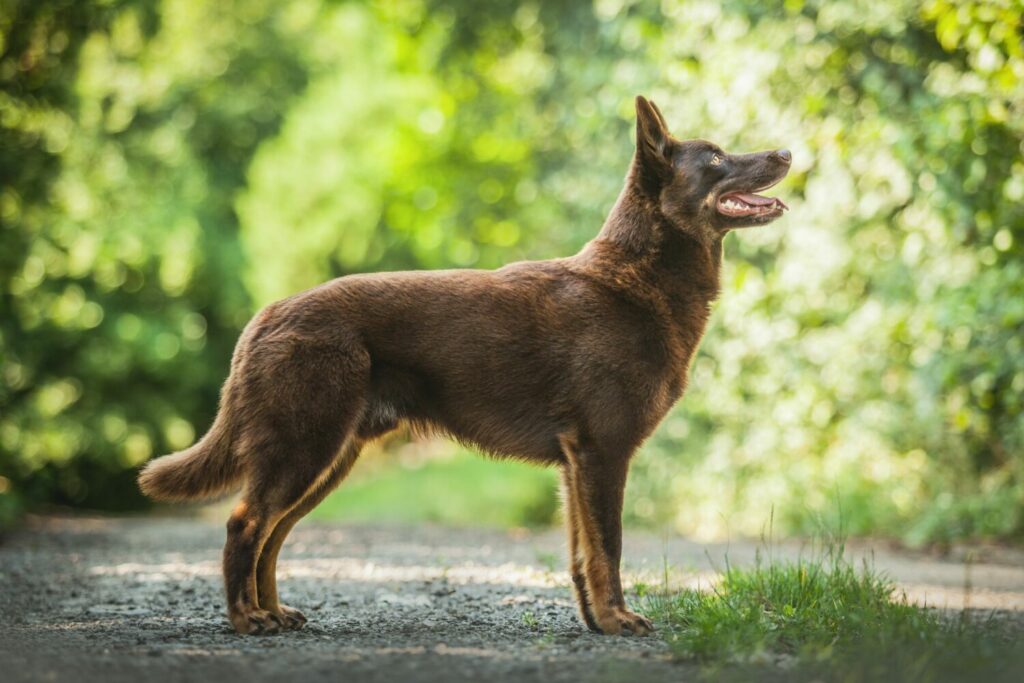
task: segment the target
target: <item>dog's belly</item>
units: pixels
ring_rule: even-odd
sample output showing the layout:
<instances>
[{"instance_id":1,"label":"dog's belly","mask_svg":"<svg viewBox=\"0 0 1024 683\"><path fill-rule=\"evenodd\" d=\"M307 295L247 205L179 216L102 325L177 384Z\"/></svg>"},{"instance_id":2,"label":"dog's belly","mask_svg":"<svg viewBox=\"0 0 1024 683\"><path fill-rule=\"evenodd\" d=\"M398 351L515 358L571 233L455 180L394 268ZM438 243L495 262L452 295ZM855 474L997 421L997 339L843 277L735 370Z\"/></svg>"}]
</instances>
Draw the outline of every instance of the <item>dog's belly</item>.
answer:
<instances>
[{"instance_id":1,"label":"dog's belly","mask_svg":"<svg viewBox=\"0 0 1024 683\"><path fill-rule=\"evenodd\" d=\"M463 366L456 372L441 374L427 372L420 368L405 368L379 361L373 365L370 398L360 431L370 438L408 422L415 431L444 434L496 456L519 458L547 463L561 462L562 456L557 435L565 429L566 421L559 418L551 396L535 378L520 382L470 372Z\"/></svg>"}]
</instances>

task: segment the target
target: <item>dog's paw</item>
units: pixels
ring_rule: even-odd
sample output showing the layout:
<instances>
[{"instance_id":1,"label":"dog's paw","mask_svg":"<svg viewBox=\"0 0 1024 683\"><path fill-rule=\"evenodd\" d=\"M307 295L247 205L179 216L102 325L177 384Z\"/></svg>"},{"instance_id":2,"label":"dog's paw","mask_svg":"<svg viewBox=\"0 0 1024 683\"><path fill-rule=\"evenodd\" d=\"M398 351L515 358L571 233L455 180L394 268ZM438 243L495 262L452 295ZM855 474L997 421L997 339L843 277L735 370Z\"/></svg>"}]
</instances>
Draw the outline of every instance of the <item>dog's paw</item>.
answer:
<instances>
[{"instance_id":1,"label":"dog's paw","mask_svg":"<svg viewBox=\"0 0 1024 683\"><path fill-rule=\"evenodd\" d=\"M602 634L611 635L630 635L645 636L654 631L655 629L651 621L645 617L622 608L613 608L595 618L596 624Z\"/></svg>"},{"instance_id":2,"label":"dog's paw","mask_svg":"<svg viewBox=\"0 0 1024 683\"><path fill-rule=\"evenodd\" d=\"M283 623L284 630L297 630L302 628L307 622L307 618L298 610L285 605L279 605L279 617Z\"/></svg>"},{"instance_id":3,"label":"dog's paw","mask_svg":"<svg viewBox=\"0 0 1024 683\"><path fill-rule=\"evenodd\" d=\"M245 635L266 635L279 633L285 629L284 620L267 610L257 609L235 612L229 615L230 620L238 633Z\"/></svg>"}]
</instances>

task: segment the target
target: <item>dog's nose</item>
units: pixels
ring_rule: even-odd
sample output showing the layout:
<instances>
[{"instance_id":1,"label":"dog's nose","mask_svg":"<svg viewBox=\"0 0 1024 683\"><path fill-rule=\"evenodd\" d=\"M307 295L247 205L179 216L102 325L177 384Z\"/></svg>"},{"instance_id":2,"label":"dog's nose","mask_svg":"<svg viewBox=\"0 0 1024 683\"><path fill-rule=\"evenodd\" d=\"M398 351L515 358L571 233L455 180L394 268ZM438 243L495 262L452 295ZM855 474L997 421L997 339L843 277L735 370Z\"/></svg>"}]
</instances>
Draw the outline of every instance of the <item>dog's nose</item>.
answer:
<instances>
[{"instance_id":1,"label":"dog's nose","mask_svg":"<svg viewBox=\"0 0 1024 683\"><path fill-rule=\"evenodd\" d=\"M792 162L792 157L791 152L787 149L776 150L775 154L780 160L788 164Z\"/></svg>"}]
</instances>

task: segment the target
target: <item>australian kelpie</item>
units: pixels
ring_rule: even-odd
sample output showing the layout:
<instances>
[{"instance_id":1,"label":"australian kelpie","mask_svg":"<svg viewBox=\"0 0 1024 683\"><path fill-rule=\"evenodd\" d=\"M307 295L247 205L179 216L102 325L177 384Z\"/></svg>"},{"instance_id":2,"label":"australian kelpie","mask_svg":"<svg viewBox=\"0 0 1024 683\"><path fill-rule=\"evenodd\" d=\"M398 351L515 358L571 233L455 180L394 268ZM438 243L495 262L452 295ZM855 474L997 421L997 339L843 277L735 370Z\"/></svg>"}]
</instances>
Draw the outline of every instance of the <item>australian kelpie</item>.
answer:
<instances>
[{"instance_id":1,"label":"australian kelpie","mask_svg":"<svg viewBox=\"0 0 1024 683\"><path fill-rule=\"evenodd\" d=\"M271 633L303 626L306 617L279 602L275 573L279 551L291 528L345 478L365 443L403 425L448 435L494 455L560 467L568 532L569 566L582 619L591 630L608 634L646 634L654 628L649 620L627 609L620 581L621 511L630 457L685 390L689 365L707 325L710 304L718 295L723 239L731 229L768 224L788 208L780 200L756 195L785 177L792 159L787 149L734 156L708 141L672 138L656 105L637 96L636 148L622 192L598 235L573 257L511 264L496 271L468 270L386 273L341 277L266 307L245 328L236 347L216 418L209 432L191 448L150 462L139 477L142 490L156 500L190 500L222 493L245 482L241 501L229 516L223 562L229 619L240 633Z\"/></svg>"}]
</instances>

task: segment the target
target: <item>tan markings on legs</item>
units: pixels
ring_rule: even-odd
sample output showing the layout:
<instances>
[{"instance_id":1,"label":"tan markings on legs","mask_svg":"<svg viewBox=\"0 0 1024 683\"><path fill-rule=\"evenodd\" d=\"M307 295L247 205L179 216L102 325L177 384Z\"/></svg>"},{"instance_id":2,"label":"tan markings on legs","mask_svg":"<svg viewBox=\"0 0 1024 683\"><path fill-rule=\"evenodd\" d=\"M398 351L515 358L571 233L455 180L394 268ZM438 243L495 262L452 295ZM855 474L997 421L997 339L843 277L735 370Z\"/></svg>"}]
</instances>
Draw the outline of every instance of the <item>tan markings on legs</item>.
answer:
<instances>
[{"instance_id":1,"label":"tan markings on legs","mask_svg":"<svg viewBox=\"0 0 1024 683\"><path fill-rule=\"evenodd\" d=\"M596 453L584 452L574 440L563 439L562 444L567 460L566 472L570 498L576 501L578 538L583 557L583 570L591 613L598 629L607 634L629 633L643 635L653 630L653 625L645 618L626 609L622 592L619 566L621 559L621 516L628 457L601 457Z\"/></svg>"},{"instance_id":2,"label":"tan markings on legs","mask_svg":"<svg viewBox=\"0 0 1024 683\"><path fill-rule=\"evenodd\" d=\"M280 618L259 606L255 571L257 558L274 525L282 515L280 511L273 512L243 500L233 511L228 522L228 536L224 552L224 571L230 620L237 631L244 634L259 633L273 633L282 629Z\"/></svg>"},{"instance_id":3,"label":"tan markings on legs","mask_svg":"<svg viewBox=\"0 0 1024 683\"><path fill-rule=\"evenodd\" d=\"M278 522L260 554L257 569L257 584L260 607L277 615L288 629L302 628L306 621L305 616L298 610L279 603L276 578L277 561L284 541L296 523L315 508L347 476L359 455L362 443L354 443L347 446L327 476L316 483L292 509Z\"/></svg>"},{"instance_id":4,"label":"tan markings on legs","mask_svg":"<svg viewBox=\"0 0 1024 683\"><path fill-rule=\"evenodd\" d=\"M580 614L588 628L593 631L599 631L593 616L583 568L584 560L583 550L580 544L581 531L578 520L578 504L573 493L570 481L570 477L567 466L562 469L562 481L563 505L568 539L569 561L569 569Z\"/></svg>"}]
</instances>

